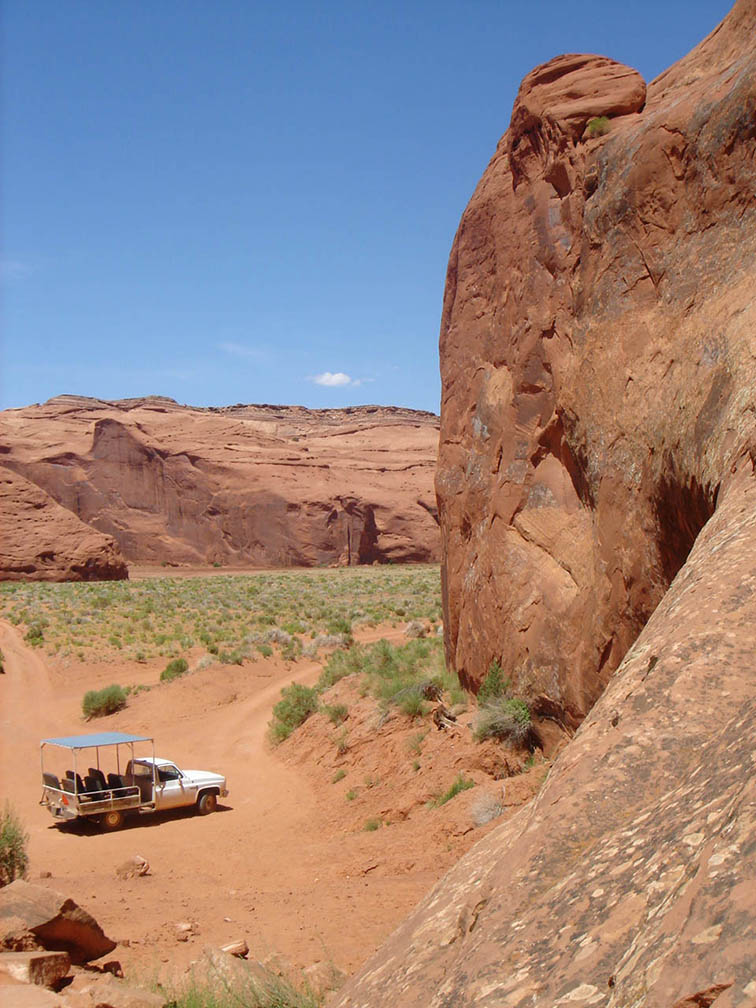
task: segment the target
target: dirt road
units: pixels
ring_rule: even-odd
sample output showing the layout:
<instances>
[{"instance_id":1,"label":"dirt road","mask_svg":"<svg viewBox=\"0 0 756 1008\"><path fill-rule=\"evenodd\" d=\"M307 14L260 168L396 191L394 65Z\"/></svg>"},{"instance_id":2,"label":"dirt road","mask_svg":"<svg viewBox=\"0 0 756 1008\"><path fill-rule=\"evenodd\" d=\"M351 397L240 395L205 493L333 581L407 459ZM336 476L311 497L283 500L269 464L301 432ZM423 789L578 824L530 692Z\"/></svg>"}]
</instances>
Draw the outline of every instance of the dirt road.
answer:
<instances>
[{"instance_id":1,"label":"dirt road","mask_svg":"<svg viewBox=\"0 0 756 1008\"><path fill-rule=\"evenodd\" d=\"M328 797L317 793L303 774L283 764L266 740L267 723L282 686L293 680L313 684L322 668L316 661L288 666L278 659L261 660L244 667L216 666L131 697L126 711L88 724L80 716L82 694L115 681L157 683L162 663L118 669L112 665L62 664L26 646L13 626L0 622L0 645L5 655L6 674L0 677L0 798L10 798L30 833L31 881L50 871L42 883L71 896L92 912L113 940L129 942L115 952L128 972L147 977L197 960L205 944L217 946L245 936L255 957L280 953L297 966L328 960L351 972L381 942L434 880L427 872L394 877L363 874L368 843L379 842L357 831L351 837L336 831L328 816ZM221 811L204 818L185 812L140 818L117 834L63 831L54 826L48 811L40 806L39 742L42 738L96 730L122 730L155 736L157 754L187 767L220 770L229 777L230 795ZM136 853L148 860L152 874L123 882L116 877L115 868ZM187 943L176 942L175 925L182 921L196 921L199 933ZM390 628L362 634L362 639L399 639L402 631Z\"/></svg>"}]
</instances>

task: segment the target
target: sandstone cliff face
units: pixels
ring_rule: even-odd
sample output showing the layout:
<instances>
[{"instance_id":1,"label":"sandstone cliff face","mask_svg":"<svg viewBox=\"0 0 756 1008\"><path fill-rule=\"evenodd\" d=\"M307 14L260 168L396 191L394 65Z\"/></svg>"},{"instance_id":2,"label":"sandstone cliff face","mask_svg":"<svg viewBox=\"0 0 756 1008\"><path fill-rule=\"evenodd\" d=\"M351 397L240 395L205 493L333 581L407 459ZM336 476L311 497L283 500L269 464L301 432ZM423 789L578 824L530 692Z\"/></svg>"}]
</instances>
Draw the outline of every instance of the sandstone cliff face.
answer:
<instances>
[{"instance_id":1,"label":"sandstone cliff face","mask_svg":"<svg viewBox=\"0 0 756 1008\"><path fill-rule=\"evenodd\" d=\"M442 528L448 658L468 684L476 687L494 657L511 670L520 687L576 726L585 715L669 586L743 453L755 443L753 340L756 238L754 3L743 0L715 33L646 89L636 72L600 57L564 56L536 69L523 82L509 127L465 212L450 257L441 334L442 418L437 489ZM591 140L585 129L590 117L608 115L609 135Z\"/></svg>"},{"instance_id":2,"label":"sandstone cliff face","mask_svg":"<svg viewBox=\"0 0 756 1008\"><path fill-rule=\"evenodd\" d=\"M687 562L596 705L553 768L538 798L485 838L442 881L334 1002L334 1008L550 1008L561 1005L600 1008L743 1008L756 1004L756 788L753 741L756 736L756 483L750 459L739 463Z\"/></svg>"},{"instance_id":3,"label":"sandstone cliff face","mask_svg":"<svg viewBox=\"0 0 756 1008\"><path fill-rule=\"evenodd\" d=\"M113 539L88 527L36 486L17 474L0 466L0 580L84 581L97 580L114 580L128 578L128 568Z\"/></svg>"},{"instance_id":4,"label":"sandstone cliff face","mask_svg":"<svg viewBox=\"0 0 756 1008\"><path fill-rule=\"evenodd\" d=\"M562 57L526 77L507 132L463 216L450 261L441 338L443 392L438 494L442 525L448 655L470 684L478 684L492 658L501 658L519 685L556 718L582 725L556 762L537 799L481 842L438 886L335 1001L336 1008L522 1008L585 1005L613 1008L738 1008L756 1004L756 797L753 744L756 720L756 1L740 0L724 23L691 54L649 85L644 104L633 72L590 57ZM588 117L613 115L608 136L583 140ZM641 103L617 107L617 81Z\"/></svg>"},{"instance_id":5,"label":"sandstone cliff face","mask_svg":"<svg viewBox=\"0 0 756 1008\"><path fill-rule=\"evenodd\" d=\"M24 477L87 526L111 536L129 562L277 566L438 560L439 541L433 485L439 418L415 411L375 407L314 411L296 407L242 406L219 409L195 409L157 398L109 403L64 396L39 406L7 411L0 416L0 439L5 448L0 465Z\"/></svg>"}]
</instances>

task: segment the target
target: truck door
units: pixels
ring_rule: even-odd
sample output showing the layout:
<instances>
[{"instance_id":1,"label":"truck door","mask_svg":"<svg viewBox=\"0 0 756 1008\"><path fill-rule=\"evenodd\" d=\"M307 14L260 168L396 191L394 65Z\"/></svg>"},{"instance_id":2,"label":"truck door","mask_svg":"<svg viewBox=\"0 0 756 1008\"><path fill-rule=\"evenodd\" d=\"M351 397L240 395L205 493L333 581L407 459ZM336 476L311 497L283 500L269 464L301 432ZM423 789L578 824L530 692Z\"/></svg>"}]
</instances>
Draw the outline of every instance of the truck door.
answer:
<instances>
[{"instance_id":1,"label":"truck door","mask_svg":"<svg viewBox=\"0 0 756 1008\"><path fill-rule=\"evenodd\" d=\"M197 796L197 786L192 784L175 765L165 764L157 768L156 803L156 809L166 809L182 807L194 804Z\"/></svg>"}]
</instances>

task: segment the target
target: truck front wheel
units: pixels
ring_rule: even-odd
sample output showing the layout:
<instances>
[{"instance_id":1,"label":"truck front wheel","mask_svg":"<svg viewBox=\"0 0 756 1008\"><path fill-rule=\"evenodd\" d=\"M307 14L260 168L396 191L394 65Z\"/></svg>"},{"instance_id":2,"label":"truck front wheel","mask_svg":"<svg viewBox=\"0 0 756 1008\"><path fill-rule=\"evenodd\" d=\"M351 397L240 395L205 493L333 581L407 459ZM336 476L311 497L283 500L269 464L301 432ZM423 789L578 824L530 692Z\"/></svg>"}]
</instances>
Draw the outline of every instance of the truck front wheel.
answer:
<instances>
[{"instance_id":1,"label":"truck front wheel","mask_svg":"<svg viewBox=\"0 0 756 1008\"><path fill-rule=\"evenodd\" d=\"M214 793L202 793L198 800L198 810L201 815L206 815L214 812L217 808L217 795Z\"/></svg>"},{"instance_id":2,"label":"truck front wheel","mask_svg":"<svg viewBox=\"0 0 756 1008\"><path fill-rule=\"evenodd\" d=\"M123 826L124 820L124 816L122 812L115 810L111 810L103 815L100 820L100 824L103 830L108 831L114 831L118 830Z\"/></svg>"}]
</instances>

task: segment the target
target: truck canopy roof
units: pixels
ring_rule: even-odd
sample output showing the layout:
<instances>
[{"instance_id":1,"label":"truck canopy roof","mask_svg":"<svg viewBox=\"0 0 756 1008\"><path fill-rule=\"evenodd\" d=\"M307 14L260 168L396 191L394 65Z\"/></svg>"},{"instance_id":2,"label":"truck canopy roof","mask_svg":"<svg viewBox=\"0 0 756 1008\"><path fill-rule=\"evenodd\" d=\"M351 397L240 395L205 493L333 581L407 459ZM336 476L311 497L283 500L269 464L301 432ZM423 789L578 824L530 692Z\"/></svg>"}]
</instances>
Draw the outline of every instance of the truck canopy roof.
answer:
<instances>
[{"instance_id":1,"label":"truck canopy roof","mask_svg":"<svg viewBox=\"0 0 756 1008\"><path fill-rule=\"evenodd\" d=\"M72 750L141 742L153 742L151 737L133 735L119 732L103 732L99 733L45 739L41 741L41 745L49 744Z\"/></svg>"},{"instance_id":2,"label":"truck canopy roof","mask_svg":"<svg viewBox=\"0 0 756 1008\"><path fill-rule=\"evenodd\" d=\"M148 765L162 766L163 765L169 765L176 766L175 761L159 757L151 758L153 757L136 757L132 762Z\"/></svg>"}]
</instances>

